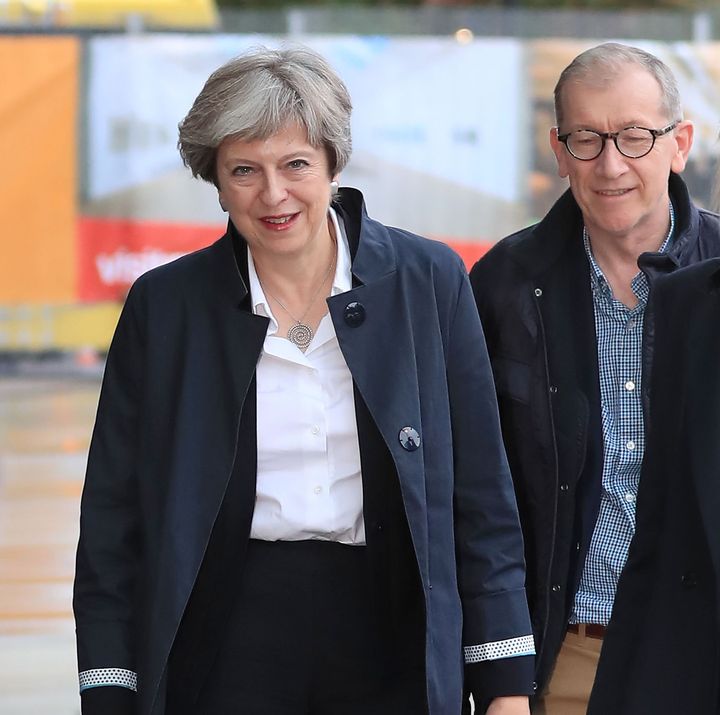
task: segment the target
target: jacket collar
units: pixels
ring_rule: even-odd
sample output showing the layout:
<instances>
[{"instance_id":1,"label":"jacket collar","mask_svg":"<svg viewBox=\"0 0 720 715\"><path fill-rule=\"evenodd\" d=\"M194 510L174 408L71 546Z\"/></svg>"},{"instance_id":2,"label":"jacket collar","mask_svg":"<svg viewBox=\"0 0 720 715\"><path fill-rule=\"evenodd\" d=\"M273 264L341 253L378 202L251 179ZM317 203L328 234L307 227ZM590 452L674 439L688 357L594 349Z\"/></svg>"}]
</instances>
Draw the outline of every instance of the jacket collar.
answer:
<instances>
[{"instance_id":1,"label":"jacket collar","mask_svg":"<svg viewBox=\"0 0 720 715\"><path fill-rule=\"evenodd\" d=\"M715 257L702 262L702 267L692 269L698 272L702 272L702 277L694 281L693 285L696 301L701 302L706 295L720 298L720 257Z\"/></svg>"},{"instance_id":2,"label":"jacket collar","mask_svg":"<svg viewBox=\"0 0 720 715\"><path fill-rule=\"evenodd\" d=\"M530 231L519 237L515 249L516 260L521 264L529 275L537 276L544 273L573 245L582 241L583 218L581 211L569 188L553 206L544 219ZM667 253L643 253L642 262L643 267L656 268L663 272L687 264L686 256L690 255L699 234L699 214L691 201L687 187L679 175L671 173L669 179L669 193L675 213L675 231L673 243Z\"/></svg>"},{"instance_id":3,"label":"jacket collar","mask_svg":"<svg viewBox=\"0 0 720 715\"><path fill-rule=\"evenodd\" d=\"M229 301L238 308L246 309L251 311L251 301L248 287L249 283L246 243L231 221L228 221L226 233L210 247L211 273L212 279L210 284L224 301Z\"/></svg>"},{"instance_id":4,"label":"jacket collar","mask_svg":"<svg viewBox=\"0 0 720 715\"><path fill-rule=\"evenodd\" d=\"M355 189L344 187L339 192L333 206L344 222L350 247L354 284L366 284L371 283L395 271L397 267L397 260L393 245L385 226L368 217L361 192Z\"/></svg>"}]
</instances>

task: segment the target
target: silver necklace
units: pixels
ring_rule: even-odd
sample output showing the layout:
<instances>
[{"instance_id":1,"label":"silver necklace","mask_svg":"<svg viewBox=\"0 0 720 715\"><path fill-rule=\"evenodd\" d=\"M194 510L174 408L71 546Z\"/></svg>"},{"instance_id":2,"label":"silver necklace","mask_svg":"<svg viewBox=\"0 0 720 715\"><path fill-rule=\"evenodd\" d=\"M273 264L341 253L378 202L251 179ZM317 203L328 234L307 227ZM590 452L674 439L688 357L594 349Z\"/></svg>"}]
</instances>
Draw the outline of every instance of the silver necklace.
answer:
<instances>
[{"instance_id":1,"label":"silver necklace","mask_svg":"<svg viewBox=\"0 0 720 715\"><path fill-rule=\"evenodd\" d=\"M308 346L312 340L314 332L310 326L303 322L306 316L318 297L330 274L335 263L336 255L334 255L323 278L302 315L299 319L294 316L283 303L264 286L262 286L264 291L286 312L295 323L290 328L287 333L287 339L299 348L304 351Z\"/></svg>"}]
</instances>

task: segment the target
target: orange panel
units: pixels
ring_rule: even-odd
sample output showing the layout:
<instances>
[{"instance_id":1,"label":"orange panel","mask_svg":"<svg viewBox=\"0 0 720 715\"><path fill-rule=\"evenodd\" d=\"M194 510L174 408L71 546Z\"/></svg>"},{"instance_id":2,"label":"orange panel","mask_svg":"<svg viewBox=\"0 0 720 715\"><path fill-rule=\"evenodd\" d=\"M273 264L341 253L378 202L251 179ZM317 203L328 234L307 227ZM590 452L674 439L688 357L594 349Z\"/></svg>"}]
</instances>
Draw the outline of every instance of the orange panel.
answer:
<instances>
[{"instance_id":1,"label":"orange panel","mask_svg":"<svg viewBox=\"0 0 720 715\"><path fill-rule=\"evenodd\" d=\"M0 303L44 303L67 302L75 299L76 273L75 251L77 162L76 131L80 45L75 37L0 37L0 155L3 161L0 176Z\"/></svg>"}]
</instances>

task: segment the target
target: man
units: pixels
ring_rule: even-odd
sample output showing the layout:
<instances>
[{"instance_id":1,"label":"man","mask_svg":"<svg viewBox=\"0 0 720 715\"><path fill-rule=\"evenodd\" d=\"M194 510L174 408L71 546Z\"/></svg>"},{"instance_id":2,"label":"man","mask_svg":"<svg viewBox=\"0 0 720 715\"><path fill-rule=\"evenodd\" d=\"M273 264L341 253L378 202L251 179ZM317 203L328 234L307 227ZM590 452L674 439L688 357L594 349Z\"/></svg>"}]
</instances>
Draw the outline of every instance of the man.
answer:
<instances>
[{"instance_id":1,"label":"man","mask_svg":"<svg viewBox=\"0 0 720 715\"><path fill-rule=\"evenodd\" d=\"M653 300L656 317L656 358L653 375L647 449L638 501L637 530L620 584L590 703L589 715L716 715L720 710L720 629L718 622L720 583L720 439L720 368L720 261L714 259L659 280Z\"/></svg>"},{"instance_id":2,"label":"man","mask_svg":"<svg viewBox=\"0 0 720 715\"><path fill-rule=\"evenodd\" d=\"M609 42L580 54L562 73L555 89L556 126L549 134L560 176L569 178L570 187L541 222L502 240L472 270L471 277L492 360L506 447L509 455L526 543L527 587L538 654L536 714L584 715L618 580L634 530L634 507L644 447L643 416L647 401L647 380L653 354L653 318L646 305L656 277L720 252L720 227L716 216L693 206L681 177L693 139L692 123L683 120L676 82L670 70L653 55L635 48Z\"/></svg>"}]
</instances>

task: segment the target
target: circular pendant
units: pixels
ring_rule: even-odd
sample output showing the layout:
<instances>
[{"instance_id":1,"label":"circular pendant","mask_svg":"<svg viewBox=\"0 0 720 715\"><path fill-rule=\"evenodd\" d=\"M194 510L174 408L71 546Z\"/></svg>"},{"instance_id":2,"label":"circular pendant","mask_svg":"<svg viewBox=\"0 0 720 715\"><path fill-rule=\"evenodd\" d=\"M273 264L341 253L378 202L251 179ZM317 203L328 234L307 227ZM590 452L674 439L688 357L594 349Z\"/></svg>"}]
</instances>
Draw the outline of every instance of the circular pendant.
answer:
<instances>
[{"instance_id":1,"label":"circular pendant","mask_svg":"<svg viewBox=\"0 0 720 715\"><path fill-rule=\"evenodd\" d=\"M290 341L301 349L305 349L310 343L313 337L313 331L308 325L298 322L288 330L287 337Z\"/></svg>"}]
</instances>

